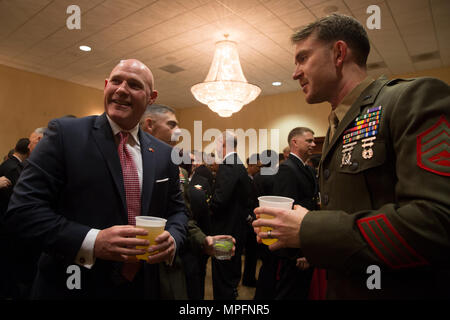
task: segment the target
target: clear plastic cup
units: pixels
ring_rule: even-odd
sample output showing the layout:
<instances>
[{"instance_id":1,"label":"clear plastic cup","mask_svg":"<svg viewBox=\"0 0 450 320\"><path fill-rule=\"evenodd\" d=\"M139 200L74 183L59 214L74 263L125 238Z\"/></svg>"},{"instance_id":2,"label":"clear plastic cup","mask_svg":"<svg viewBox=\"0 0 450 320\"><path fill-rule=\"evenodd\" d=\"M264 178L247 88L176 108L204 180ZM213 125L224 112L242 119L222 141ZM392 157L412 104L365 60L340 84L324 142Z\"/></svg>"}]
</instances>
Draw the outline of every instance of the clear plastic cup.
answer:
<instances>
[{"instance_id":1,"label":"clear plastic cup","mask_svg":"<svg viewBox=\"0 0 450 320\"><path fill-rule=\"evenodd\" d=\"M259 206L262 207L279 208L288 210L292 209L294 201L293 199L287 197L275 196L262 196L258 198L259 202ZM267 239L262 239L262 243L268 245L275 243L279 239L273 238L265 238ZM265 214L260 214L260 219L271 219L275 217ZM262 226L261 231L265 232L274 229L270 227L266 227Z\"/></svg>"},{"instance_id":2,"label":"clear plastic cup","mask_svg":"<svg viewBox=\"0 0 450 320\"><path fill-rule=\"evenodd\" d=\"M137 246L136 249L148 249L152 245L156 245L155 238L164 232L165 225L167 220L162 218L150 216L135 216L136 222L136 227L148 230L148 234L145 236L138 235L137 238L141 239L145 239L149 241L149 246ZM159 251L156 251L151 253L147 252L142 255L136 255L137 259L146 261L150 255L156 254Z\"/></svg>"},{"instance_id":3,"label":"clear plastic cup","mask_svg":"<svg viewBox=\"0 0 450 320\"><path fill-rule=\"evenodd\" d=\"M231 237L227 237L229 238L214 239L213 242L214 253L214 257L219 260L230 260L232 255L233 242Z\"/></svg>"}]
</instances>

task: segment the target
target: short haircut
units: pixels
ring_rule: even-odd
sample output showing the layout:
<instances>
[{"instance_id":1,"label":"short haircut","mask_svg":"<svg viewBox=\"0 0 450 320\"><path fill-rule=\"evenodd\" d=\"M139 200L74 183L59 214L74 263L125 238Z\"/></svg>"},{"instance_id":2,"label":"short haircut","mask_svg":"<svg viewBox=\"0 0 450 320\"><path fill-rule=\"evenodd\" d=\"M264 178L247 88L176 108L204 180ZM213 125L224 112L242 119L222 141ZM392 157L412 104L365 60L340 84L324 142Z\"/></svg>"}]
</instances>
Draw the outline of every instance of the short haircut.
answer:
<instances>
[{"instance_id":1,"label":"short haircut","mask_svg":"<svg viewBox=\"0 0 450 320\"><path fill-rule=\"evenodd\" d=\"M168 113L176 114L175 110L172 108L168 106L157 104L150 104L152 105L147 105L146 109L142 117L142 119L144 119L148 117L148 116L165 114Z\"/></svg>"},{"instance_id":2,"label":"short haircut","mask_svg":"<svg viewBox=\"0 0 450 320\"><path fill-rule=\"evenodd\" d=\"M299 135L301 135L306 132L311 132L314 136L314 131L306 127L297 127L293 129L289 132L288 138L288 142L290 145L290 141L295 137Z\"/></svg>"},{"instance_id":3,"label":"short haircut","mask_svg":"<svg viewBox=\"0 0 450 320\"><path fill-rule=\"evenodd\" d=\"M345 41L350 49L354 52L355 61L360 67L365 67L370 50L370 44L367 33L361 23L352 17L335 13L319 19L307 25L292 35L291 40L293 44L295 44L308 38L314 33L318 39L324 42L329 42L341 40Z\"/></svg>"},{"instance_id":4,"label":"short haircut","mask_svg":"<svg viewBox=\"0 0 450 320\"><path fill-rule=\"evenodd\" d=\"M29 152L28 146L30 142L31 141L27 138L20 138L16 144L14 151L20 154L28 154Z\"/></svg>"},{"instance_id":5,"label":"short haircut","mask_svg":"<svg viewBox=\"0 0 450 320\"><path fill-rule=\"evenodd\" d=\"M35 133L44 135L45 131L47 128L45 127L39 127L41 128L36 128L34 131Z\"/></svg>"}]
</instances>

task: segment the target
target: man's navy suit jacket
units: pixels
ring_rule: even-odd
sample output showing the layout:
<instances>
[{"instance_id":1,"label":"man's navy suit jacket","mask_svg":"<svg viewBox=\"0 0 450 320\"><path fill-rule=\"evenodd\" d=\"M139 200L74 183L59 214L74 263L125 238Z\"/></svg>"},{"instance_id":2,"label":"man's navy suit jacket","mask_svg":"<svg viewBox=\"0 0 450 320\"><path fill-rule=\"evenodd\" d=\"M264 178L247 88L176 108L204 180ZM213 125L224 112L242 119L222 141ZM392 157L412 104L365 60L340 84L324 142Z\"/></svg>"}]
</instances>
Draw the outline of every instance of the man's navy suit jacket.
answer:
<instances>
[{"instance_id":1,"label":"man's navy suit jacket","mask_svg":"<svg viewBox=\"0 0 450 320\"><path fill-rule=\"evenodd\" d=\"M32 243L43 252L40 259L38 272L33 289L35 298L46 297L62 297L75 295L83 297L107 297L115 285L115 274L122 264L97 259L91 270L81 267L82 289L69 291L66 286L68 265L75 264L76 256L88 231L92 228L103 229L116 225L128 225L125 194L120 162L113 133L105 114L77 119L63 118L54 120L50 122L45 136L33 151L28 164L22 173L14 191L4 222L11 236L24 243ZM171 162L171 147L139 129L139 137L142 156L143 172L143 180L141 194L141 215L149 215L167 218L166 228L176 241L177 248L182 247L186 234L187 215L180 188L178 167ZM154 268L154 266L146 264L146 268Z\"/></svg>"}]
</instances>

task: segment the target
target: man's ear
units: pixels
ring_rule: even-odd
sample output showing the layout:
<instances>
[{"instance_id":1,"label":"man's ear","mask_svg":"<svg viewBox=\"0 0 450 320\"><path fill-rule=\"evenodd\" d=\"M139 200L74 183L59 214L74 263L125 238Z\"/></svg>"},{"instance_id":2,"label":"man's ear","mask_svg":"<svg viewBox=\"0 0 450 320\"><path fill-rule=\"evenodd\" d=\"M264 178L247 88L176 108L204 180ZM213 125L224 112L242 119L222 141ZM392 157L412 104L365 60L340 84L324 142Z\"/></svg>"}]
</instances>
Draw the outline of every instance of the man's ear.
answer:
<instances>
[{"instance_id":1,"label":"man's ear","mask_svg":"<svg viewBox=\"0 0 450 320\"><path fill-rule=\"evenodd\" d=\"M108 79L105 79L105 83L104 87L106 87L108 82Z\"/></svg>"},{"instance_id":2,"label":"man's ear","mask_svg":"<svg viewBox=\"0 0 450 320\"><path fill-rule=\"evenodd\" d=\"M292 139L289 146L290 146L290 150L291 150L297 146L297 138L296 137L292 138ZM291 148L291 144L292 142L292 146Z\"/></svg>"},{"instance_id":3,"label":"man's ear","mask_svg":"<svg viewBox=\"0 0 450 320\"><path fill-rule=\"evenodd\" d=\"M155 90L153 90L150 95L148 104L150 105L154 103L158 95L158 92Z\"/></svg>"},{"instance_id":4,"label":"man's ear","mask_svg":"<svg viewBox=\"0 0 450 320\"><path fill-rule=\"evenodd\" d=\"M340 41L336 41L333 47L333 49L334 59L336 67L342 67L343 65L343 63L347 55L347 51L348 47L345 41L339 40Z\"/></svg>"},{"instance_id":5,"label":"man's ear","mask_svg":"<svg viewBox=\"0 0 450 320\"><path fill-rule=\"evenodd\" d=\"M144 123L146 128L146 131L150 133L152 133L153 120L150 118L146 118Z\"/></svg>"}]
</instances>

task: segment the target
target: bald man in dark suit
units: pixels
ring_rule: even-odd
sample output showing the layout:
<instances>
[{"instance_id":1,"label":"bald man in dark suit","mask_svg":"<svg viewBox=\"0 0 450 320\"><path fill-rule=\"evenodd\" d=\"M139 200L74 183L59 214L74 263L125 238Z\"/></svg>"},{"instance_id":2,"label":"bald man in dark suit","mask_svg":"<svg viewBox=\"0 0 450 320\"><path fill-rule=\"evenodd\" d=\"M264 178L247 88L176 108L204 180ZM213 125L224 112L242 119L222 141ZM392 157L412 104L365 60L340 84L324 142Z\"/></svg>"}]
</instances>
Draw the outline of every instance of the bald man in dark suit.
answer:
<instances>
[{"instance_id":1,"label":"bald man in dark suit","mask_svg":"<svg viewBox=\"0 0 450 320\"><path fill-rule=\"evenodd\" d=\"M3 221L11 236L21 240L37 244L43 252L40 258L38 272L33 285L32 297L57 299L76 298L158 298L159 291L157 262L171 261L175 252L184 242L186 230L187 216L179 185L178 167L171 162L171 148L139 129L139 121L147 105L153 103L157 96L151 71L137 59L122 60L112 71L105 83L104 96L105 114L78 119L64 118L51 121L44 137L38 144L20 178ZM136 260L136 255L144 254L147 250L135 248L149 244L147 240L135 238L147 234L146 230L134 227L134 217L140 215L152 215L167 219L165 231L156 238L157 244L149 248L153 253L146 262ZM80 267L80 287L75 289L67 285L69 267L76 264Z\"/></svg>"}]
</instances>

